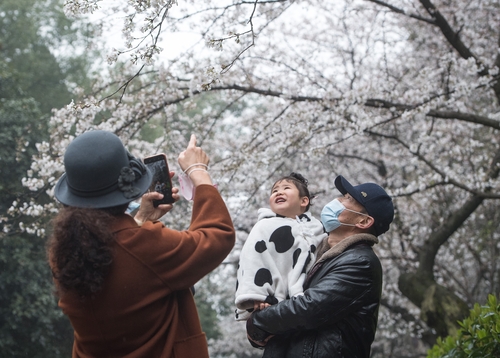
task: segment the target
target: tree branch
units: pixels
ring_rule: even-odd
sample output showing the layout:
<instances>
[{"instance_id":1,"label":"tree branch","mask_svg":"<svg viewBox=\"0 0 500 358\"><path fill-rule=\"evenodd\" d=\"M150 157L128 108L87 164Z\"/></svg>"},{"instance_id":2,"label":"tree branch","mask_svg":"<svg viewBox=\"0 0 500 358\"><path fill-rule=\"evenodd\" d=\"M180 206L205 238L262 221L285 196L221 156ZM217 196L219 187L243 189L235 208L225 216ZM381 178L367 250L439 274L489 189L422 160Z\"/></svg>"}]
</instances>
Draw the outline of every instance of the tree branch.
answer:
<instances>
[{"instance_id":1,"label":"tree branch","mask_svg":"<svg viewBox=\"0 0 500 358\"><path fill-rule=\"evenodd\" d=\"M329 149L327 153L329 155L333 157L340 158L356 159L363 162L367 163L373 166L377 169L378 174L382 177L386 177L387 175L387 168L382 160L374 161L360 156L343 154L339 154L330 149Z\"/></svg>"},{"instance_id":2,"label":"tree branch","mask_svg":"<svg viewBox=\"0 0 500 358\"><path fill-rule=\"evenodd\" d=\"M450 184L475 196L485 199L500 199L500 194L488 192L491 190L482 191L471 188L455 179L451 178L442 170L438 168L435 164L420 153L419 150L411 150L410 146L395 135L387 135L369 130L365 130L366 134L377 136L384 138L391 139L397 142L407 150L412 155L418 158L418 160L425 164L434 172L438 174L443 178L442 182L431 184L426 187L429 188L433 186ZM500 169L500 148L490 163L490 168L488 176L493 179L499 175ZM418 190L414 192L421 191Z\"/></svg>"},{"instance_id":3,"label":"tree branch","mask_svg":"<svg viewBox=\"0 0 500 358\"><path fill-rule=\"evenodd\" d=\"M475 114L467 113L452 111L444 111L432 110L427 113L428 117L429 116L437 118L448 119L455 119L467 122L474 123L500 130L500 122L496 120L491 119L487 117L481 116Z\"/></svg>"},{"instance_id":4,"label":"tree branch","mask_svg":"<svg viewBox=\"0 0 500 358\"><path fill-rule=\"evenodd\" d=\"M470 113L466 113L454 111L449 111L431 110L425 115L437 118L448 119L455 119L467 122L478 124L500 130L500 122L496 120L491 119L487 117L474 114ZM366 106L371 107L389 109L395 109L399 111L412 110L418 107L418 105L410 105L388 101L387 100L379 99L373 98L375 99L368 99L365 103Z\"/></svg>"},{"instance_id":5,"label":"tree branch","mask_svg":"<svg viewBox=\"0 0 500 358\"><path fill-rule=\"evenodd\" d=\"M435 258L439 249L464 222L479 206L485 198L478 195L472 195L462 206L462 207L448 216L440 227L432 233L421 248L419 260L419 266L417 270L417 274L418 276L422 275L434 281L433 269L434 267Z\"/></svg>"},{"instance_id":6,"label":"tree branch","mask_svg":"<svg viewBox=\"0 0 500 358\"><path fill-rule=\"evenodd\" d=\"M433 19L427 19L418 15L408 14L403 10L380 0L366 0L387 8L396 13L420 20L439 27L442 33L451 46L458 52L461 57L465 59L474 58L479 70L479 75L482 76L487 75L489 72L488 68L481 62L477 56L473 54L471 50L462 41L458 31L454 31L446 19L434 5L430 0L420 0L420 2L425 9L432 18ZM496 91L498 97L500 93Z\"/></svg>"},{"instance_id":7,"label":"tree branch","mask_svg":"<svg viewBox=\"0 0 500 358\"><path fill-rule=\"evenodd\" d=\"M411 14L397 7L380 0L366 0L374 3L388 8L392 11L418 20L426 22L433 25L437 25L436 24L435 20L422 17L422 16L415 14Z\"/></svg>"},{"instance_id":8,"label":"tree branch","mask_svg":"<svg viewBox=\"0 0 500 358\"><path fill-rule=\"evenodd\" d=\"M293 101L300 102L317 102L324 101L322 97L297 96L291 96L284 93L283 92L273 91L269 89L265 90L253 87L246 87L234 84L232 85L216 86L212 86L210 90L233 90L245 92L250 93L254 93L266 96L285 98Z\"/></svg>"},{"instance_id":9,"label":"tree branch","mask_svg":"<svg viewBox=\"0 0 500 358\"><path fill-rule=\"evenodd\" d=\"M455 32L450 25L436 7L432 4L430 0L420 0L420 2L431 16L435 19L435 23L441 30L443 34L448 41L464 59L469 59L467 58L473 57L478 65L480 65L480 61L461 40L458 32Z\"/></svg>"}]
</instances>

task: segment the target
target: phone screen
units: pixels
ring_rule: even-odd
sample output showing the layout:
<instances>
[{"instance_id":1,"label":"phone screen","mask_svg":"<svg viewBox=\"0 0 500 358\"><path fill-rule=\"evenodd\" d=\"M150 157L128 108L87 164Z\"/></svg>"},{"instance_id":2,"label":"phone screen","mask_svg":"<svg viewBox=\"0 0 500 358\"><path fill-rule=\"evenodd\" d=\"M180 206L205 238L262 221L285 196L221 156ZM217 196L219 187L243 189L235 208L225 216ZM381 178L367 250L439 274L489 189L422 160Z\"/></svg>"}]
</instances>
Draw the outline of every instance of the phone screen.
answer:
<instances>
[{"instance_id":1,"label":"phone screen","mask_svg":"<svg viewBox=\"0 0 500 358\"><path fill-rule=\"evenodd\" d=\"M164 195L163 199L153 201L154 206L156 207L161 204L169 204L175 201L172 196L172 183L170 178L166 155L164 154L159 154L144 158L144 163L151 171L153 175L153 179L149 191L156 191L161 193Z\"/></svg>"}]
</instances>

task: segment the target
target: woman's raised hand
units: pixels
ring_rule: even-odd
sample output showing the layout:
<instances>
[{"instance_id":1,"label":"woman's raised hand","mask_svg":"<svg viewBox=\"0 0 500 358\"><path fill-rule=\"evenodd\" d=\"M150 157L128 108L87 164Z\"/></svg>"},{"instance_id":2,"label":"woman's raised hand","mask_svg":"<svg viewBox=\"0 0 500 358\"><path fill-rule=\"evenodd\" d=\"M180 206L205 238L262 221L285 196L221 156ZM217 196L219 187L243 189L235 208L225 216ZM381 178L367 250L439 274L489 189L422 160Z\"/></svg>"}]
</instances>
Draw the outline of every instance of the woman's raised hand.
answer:
<instances>
[{"instance_id":1,"label":"woman's raised hand","mask_svg":"<svg viewBox=\"0 0 500 358\"><path fill-rule=\"evenodd\" d=\"M207 170L208 169L209 157L201 148L196 146L196 136L192 134L186 150L180 153L178 158L178 162L182 170L188 175L195 186L206 184L212 185L212 181Z\"/></svg>"}]
</instances>

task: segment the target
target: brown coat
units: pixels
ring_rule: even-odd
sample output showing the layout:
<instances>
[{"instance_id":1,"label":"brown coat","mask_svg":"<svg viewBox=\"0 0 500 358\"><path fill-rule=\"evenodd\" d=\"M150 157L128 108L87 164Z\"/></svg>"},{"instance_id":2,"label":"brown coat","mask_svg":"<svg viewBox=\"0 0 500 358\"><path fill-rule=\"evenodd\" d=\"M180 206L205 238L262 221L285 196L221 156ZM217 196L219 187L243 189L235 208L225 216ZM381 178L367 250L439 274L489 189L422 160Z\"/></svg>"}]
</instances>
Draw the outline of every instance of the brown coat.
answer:
<instances>
[{"instance_id":1,"label":"brown coat","mask_svg":"<svg viewBox=\"0 0 500 358\"><path fill-rule=\"evenodd\" d=\"M235 234L231 219L224 203L216 189L208 185L197 186L193 207L192 220L189 230L180 232L166 228L160 223L147 222L139 228L132 217L124 214L111 226L117 237L113 245L114 256L112 267L99 292L93 298L81 301L74 294L62 294L59 305L70 320L75 332L73 356L78 358L103 357L151 358L160 357L191 358L209 358L206 338L201 329L199 318L190 287L222 262L234 245Z\"/></svg>"}]
</instances>

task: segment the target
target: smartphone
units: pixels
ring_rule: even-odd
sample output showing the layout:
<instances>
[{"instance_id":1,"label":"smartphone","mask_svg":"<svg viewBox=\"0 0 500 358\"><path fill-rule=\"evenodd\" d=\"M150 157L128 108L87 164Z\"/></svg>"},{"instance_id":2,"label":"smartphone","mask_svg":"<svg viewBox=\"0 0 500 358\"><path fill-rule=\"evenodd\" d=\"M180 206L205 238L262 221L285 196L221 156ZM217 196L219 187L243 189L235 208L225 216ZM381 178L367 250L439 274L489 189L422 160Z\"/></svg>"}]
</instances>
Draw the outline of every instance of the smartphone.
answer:
<instances>
[{"instance_id":1,"label":"smartphone","mask_svg":"<svg viewBox=\"0 0 500 358\"><path fill-rule=\"evenodd\" d=\"M175 202L172 196L172 182L170 177L170 173L167 161L166 154L158 154L144 158L144 164L149 168L153 175L153 179L149 191L156 191L161 193L165 196L160 200L154 200L153 202L154 208L161 204L170 204Z\"/></svg>"}]
</instances>

